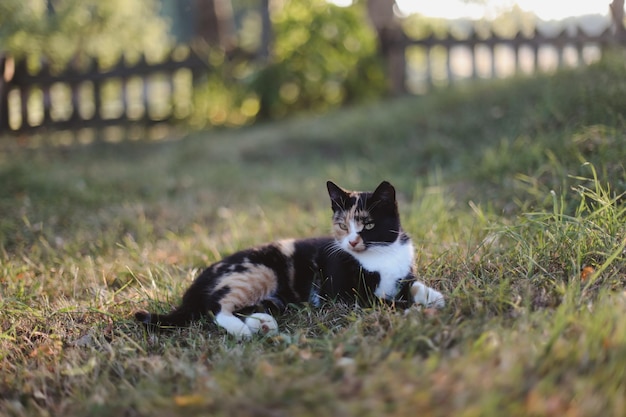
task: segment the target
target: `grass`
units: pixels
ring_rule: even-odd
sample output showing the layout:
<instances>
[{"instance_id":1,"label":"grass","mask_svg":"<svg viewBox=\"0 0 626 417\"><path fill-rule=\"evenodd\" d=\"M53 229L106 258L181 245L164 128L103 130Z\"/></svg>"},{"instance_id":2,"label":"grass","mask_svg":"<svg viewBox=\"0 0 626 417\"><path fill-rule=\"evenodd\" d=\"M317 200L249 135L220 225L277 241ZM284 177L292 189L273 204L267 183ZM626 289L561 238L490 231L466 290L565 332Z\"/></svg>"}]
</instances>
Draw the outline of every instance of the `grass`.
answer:
<instances>
[{"instance_id":1,"label":"grass","mask_svg":"<svg viewBox=\"0 0 626 417\"><path fill-rule=\"evenodd\" d=\"M193 415L283 416L294 415L455 415L618 416L626 413L626 326L624 194L626 187L623 110L626 106L624 63L619 59L608 59L589 68L539 78L498 81L437 92L426 97L401 99L234 131L198 132L180 140L23 148L4 137L0 165L0 415L38 415L150 416ZM448 304L442 311L422 310L357 309L336 305L317 310L296 305L278 320L282 335L238 344L209 321L163 335L147 335L130 318L138 307L168 311L200 269L229 252L282 237L303 237L327 233L330 210L323 183L329 178L348 188L370 189L386 178L398 187L404 227L415 239L419 276L446 295Z\"/></svg>"}]
</instances>

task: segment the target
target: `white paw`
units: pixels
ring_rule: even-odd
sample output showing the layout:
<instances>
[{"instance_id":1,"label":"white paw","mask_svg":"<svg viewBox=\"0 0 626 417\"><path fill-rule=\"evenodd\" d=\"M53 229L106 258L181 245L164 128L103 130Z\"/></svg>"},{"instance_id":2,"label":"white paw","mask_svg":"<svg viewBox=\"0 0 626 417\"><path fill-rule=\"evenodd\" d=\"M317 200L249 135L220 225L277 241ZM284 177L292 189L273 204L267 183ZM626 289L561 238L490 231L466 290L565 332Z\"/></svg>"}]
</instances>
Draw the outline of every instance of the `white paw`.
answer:
<instances>
[{"instance_id":1,"label":"white paw","mask_svg":"<svg viewBox=\"0 0 626 417\"><path fill-rule=\"evenodd\" d=\"M445 305L445 301L443 295L439 292L419 282L414 282L411 289L411 293L413 294L414 299L414 303L423 305L427 307L443 308Z\"/></svg>"},{"instance_id":2,"label":"white paw","mask_svg":"<svg viewBox=\"0 0 626 417\"><path fill-rule=\"evenodd\" d=\"M249 327L241 320L230 313L221 312L216 315L215 320L217 324L225 329L228 333L232 335L239 340L252 338L252 333Z\"/></svg>"},{"instance_id":3,"label":"white paw","mask_svg":"<svg viewBox=\"0 0 626 417\"><path fill-rule=\"evenodd\" d=\"M263 335L274 335L278 333L278 325L275 319L271 315L263 313L254 313L249 316L245 319L245 323L252 333L259 333Z\"/></svg>"}]
</instances>

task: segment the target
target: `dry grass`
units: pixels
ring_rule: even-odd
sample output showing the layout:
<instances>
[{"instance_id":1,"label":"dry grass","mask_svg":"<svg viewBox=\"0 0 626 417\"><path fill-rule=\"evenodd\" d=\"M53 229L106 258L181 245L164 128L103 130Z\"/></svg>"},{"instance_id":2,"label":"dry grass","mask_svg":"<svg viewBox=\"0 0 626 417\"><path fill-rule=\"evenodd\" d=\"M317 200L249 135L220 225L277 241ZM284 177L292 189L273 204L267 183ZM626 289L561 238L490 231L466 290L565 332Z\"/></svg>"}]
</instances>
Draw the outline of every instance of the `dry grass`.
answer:
<instances>
[{"instance_id":1,"label":"dry grass","mask_svg":"<svg viewBox=\"0 0 626 417\"><path fill-rule=\"evenodd\" d=\"M624 240L625 209L621 195L626 189L623 111L626 86L620 59L551 78L485 85L347 110L319 118L306 118L230 132L202 132L178 141L29 149L5 146L0 159L0 415L252 416L325 415L591 416L624 414L626 351ZM446 294L449 305L440 312L415 308L402 313L383 307L365 310L336 305L317 310L295 305L279 320L280 336L238 343L209 321L167 334L148 335L130 319L135 308L170 309L199 270L229 252L282 237L324 235L329 227L329 206L323 185L328 177L347 187L370 188L387 178L399 188L405 229L415 238L419 275Z\"/></svg>"}]
</instances>

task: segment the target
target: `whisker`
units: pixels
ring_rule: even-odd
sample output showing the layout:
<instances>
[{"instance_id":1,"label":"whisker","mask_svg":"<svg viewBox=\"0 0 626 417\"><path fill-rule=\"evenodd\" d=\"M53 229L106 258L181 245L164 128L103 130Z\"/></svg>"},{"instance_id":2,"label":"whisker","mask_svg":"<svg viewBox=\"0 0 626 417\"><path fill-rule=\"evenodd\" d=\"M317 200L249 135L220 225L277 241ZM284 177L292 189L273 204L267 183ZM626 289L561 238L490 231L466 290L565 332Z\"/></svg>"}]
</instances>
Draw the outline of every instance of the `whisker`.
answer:
<instances>
[{"instance_id":1,"label":"whisker","mask_svg":"<svg viewBox=\"0 0 626 417\"><path fill-rule=\"evenodd\" d=\"M329 256L335 256L335 255L343 250L337 242L331 242L325 249L326 251Z\"/></svg>"}]
</instances>

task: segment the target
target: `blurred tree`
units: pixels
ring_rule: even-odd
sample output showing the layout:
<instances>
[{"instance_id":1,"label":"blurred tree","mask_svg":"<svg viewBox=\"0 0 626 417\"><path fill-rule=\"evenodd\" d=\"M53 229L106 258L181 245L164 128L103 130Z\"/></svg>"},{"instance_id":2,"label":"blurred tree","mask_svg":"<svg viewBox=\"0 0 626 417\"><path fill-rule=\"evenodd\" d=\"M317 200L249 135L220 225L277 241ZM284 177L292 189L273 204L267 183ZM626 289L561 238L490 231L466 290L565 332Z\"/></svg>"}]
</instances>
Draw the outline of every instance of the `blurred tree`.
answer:
<instances>
[{"instance_id":1,"label":"blurred tree","mask_svg":"<svg viewBox=\"0 0 626 417\"><path fill-rule=\"evenodd\" d=\"M613 0L610 6L611 13L615 30L616 36L623 39L626 35L626 29L624 25L624 0Z\"/></svg>"},{"instance_id":2,"label":"blurred tree","mask_svg":"<svg viewBox=\"0 0 626 417\"><path fill-rule=\"evenodd\" d=\"M157 3L151 0L3 0L0 3L0 50L17 58L28 56L44 56L52 65L63 65L71 59L85 55L96 56L105 64L112 64L121 53L132 56L144 53L150 58L156 58L170 47L167 32L167 22L157 14Z\"/></svg>"},{"instance_id":3,"label":"blurred tree","mask_svg":"<svg viewBox=\"0 0 626 417\"><path fill-rule=\"evenodd\" d=\"M347 7L339 7L322 0L297 1L293 0L277 0L282 4L273 4L272 15L274 42L270 62L250 78L250 87L260 100L259 118L280 117L297 110L323 110L343 103L360 100L370 97L379 97L385 89L384 77L376 51L376 39L370 28L362 23L366 20L366 11L360 3Z\"/></svg>"},{"instance_id":4,"label":"blurred tree","mask_svg":"<svg viewBox=\"0 0 626 417\"><path fill-rule=\"evenodd\" d=\"M228 53L235 47L235 31L233 17L233 8L230 0L194 0L196 13L195 20L195 32L198 38L205 40L210 47L216 47Z\"/></svg>"},{"instance_id":5,"label":"blurred tree","mask_svg":"<svg viewBox=\"0 0 626 417\"><path fill-rule=\"evenodd\" d=\"M261 44L259 50L259 57L262 59L268 59L270 55L271 44L272 40L271 20L270 7L270 0L261 0L260 10L261 18Z\"/></svg>"},{"instance_id":6,"label":"blurred tree","mask_svg":"<svg viewBox=\"0 0 626 417\"><path fill-rule=\"evenodd\" d=\"M500 36L507 37L514 37L519 31L531 36L537 27L538 18L533 12L524 10L517 5L513 5L510 9L499 13L498 16L491 20L483 20L475 23L475 28L482 33L483 36L487 36L489 32L493 31Z\"/></svg>"},{"instance_id":7,"label":"blurred tree","mask_svg":"<svg viewBox=\"0 0 626 417\"><path fill-rule=\"evenodd\" d=\"M387 69L388 87L392 95L400 95L406 93L406 62L404 46L397 43L402 43L405 36L400 23L394 12L396 5L395 0L367 0L367 6L369 18L378 36L378 42L380 54L385 60Z\"/></svg>"},{"instance_id":8,"label":"blurred tree","mask_svg":"<svg viewBox=\"0 0 626 417\"><path fill-rule=\"evenodd\" d=\"M262 20L272 18L272 47L261 60L250 61L237 58L226 59L223 53L212 51L210 61L217 71L208 75L207 85L194 89L194 112L190 123L196 127L203 127L208 123L215 126L237 126L258 120L279 118L303 111L324 111L344 104L378 98L386 92L386 82L382 62L376 51L376 34L367 23L367 12L364 3L356 3L349 7L340 7L329 3L325 0L273 0L259 3L255 0L252 6L250 20L245 19L244 27L254 30L254 39L249 39L251 33L245 33L244 43L257 50L264 47L263 32L267 27ZM262 5L269 5L268 13L263 17ZM237 15L243 0L238 0L235 9Z\"/></svg>"}]
</instances>

